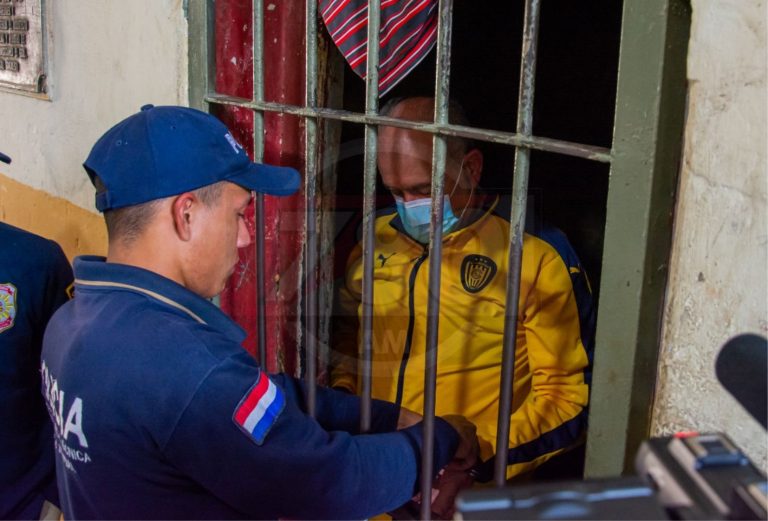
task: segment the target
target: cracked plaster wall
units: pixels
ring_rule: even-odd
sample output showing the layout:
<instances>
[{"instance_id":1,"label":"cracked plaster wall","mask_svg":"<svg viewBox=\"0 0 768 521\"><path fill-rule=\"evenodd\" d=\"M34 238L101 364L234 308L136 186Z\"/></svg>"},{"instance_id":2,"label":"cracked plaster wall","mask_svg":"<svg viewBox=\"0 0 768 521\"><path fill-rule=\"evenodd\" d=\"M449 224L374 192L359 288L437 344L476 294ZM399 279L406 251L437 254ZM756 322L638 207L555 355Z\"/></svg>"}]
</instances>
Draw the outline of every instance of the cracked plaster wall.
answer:
<instances>
[{"instance_id":1,"label":"cracked plaster wall","mask_svg":"<svg viewBox=\"0 0 768 521\"><path fill-rule=\"evenodd\" d=\"M144 104L187 104L187 29L182 0L135 0L125 1L83 0L58 0L45 2L50 23L49 60L49 79L50 101L0 91L0 149L13 158L12 166L0 168L1 173L34 189L65 199L82 208L94 211L93 190L81 166L95 140L111 126L137 110Z\"/></svg>"},{"instance_id":2,"label":"cracked plaster wall","mask_svg":"<svg viewBox=\"0 0 768 521\"><path fill-rule=\"evenodd\" d=\"M768 336L767 297L768 258L766 140L766 2L762 0L692 0L693 13L688 62L689 93L684 155L678 196L657 388L653 414L652 435L668 434L678 430L725 431L764 471L768 465L768 438L758 423L720 386L714 375L714 363L720 348L730 337L746 331Z\"/></svg>"}]
</instances>

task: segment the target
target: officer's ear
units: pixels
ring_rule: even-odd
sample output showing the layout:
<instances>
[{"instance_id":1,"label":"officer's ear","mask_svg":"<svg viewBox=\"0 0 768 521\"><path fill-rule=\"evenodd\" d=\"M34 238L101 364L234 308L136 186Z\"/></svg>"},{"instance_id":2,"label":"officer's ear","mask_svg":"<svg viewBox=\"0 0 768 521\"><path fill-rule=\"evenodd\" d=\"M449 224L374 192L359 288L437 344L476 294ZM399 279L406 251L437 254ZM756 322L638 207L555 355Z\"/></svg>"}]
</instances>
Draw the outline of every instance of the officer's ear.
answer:
<instances>
[{"instance_id":1,"label":"officer's ear","mask_svg":"<svg viewBox=\"0 0 768 521\"><path fill-rule=\"evenodd\" d=\"M174 228L179 238L183 241L189 241L192 236L192 225L194 221L194 215L195 211L199 205L199 202L194 194L190 192L186 192L177 196L173 201L171 208Z\"/></svg>"},{"instance_id":2,"label":"officer's ear","mask_svg":"<svg viewBox=\"0 0 768 521\"><path fill-rule=\"evenodd\" d=\"M481 177L483 166L483 153L477 148L473 148L464 155L463 162L464 175L472 182L473 186L477 186Z\"/></svg>"}]
</instances>

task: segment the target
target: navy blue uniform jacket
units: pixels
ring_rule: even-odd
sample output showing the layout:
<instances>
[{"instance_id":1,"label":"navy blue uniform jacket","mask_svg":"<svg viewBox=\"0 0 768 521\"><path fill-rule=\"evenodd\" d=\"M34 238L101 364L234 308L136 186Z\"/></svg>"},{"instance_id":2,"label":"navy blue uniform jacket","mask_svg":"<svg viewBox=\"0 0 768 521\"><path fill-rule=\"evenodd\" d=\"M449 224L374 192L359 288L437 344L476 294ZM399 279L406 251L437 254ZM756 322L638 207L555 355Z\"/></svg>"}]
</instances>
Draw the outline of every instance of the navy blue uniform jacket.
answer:
<instances>
[{"instance_id":1,"label":"navy blue uniform jacket","mask_svg":"<svg viewBox=\"0 0 768 521\"><path fill-rule=\"evenodd\" d=\"M2 452L0 459L0 519L38 519L45 498L58 505L55 478L52 426L40 393L40 356L44 329L53 312L67 300L72 281L72 270L60 247L54 242L0 222L0 445Z\"/></svg>"},{"instance_id":2,"label":"navy blue uniform jacket","mask_svg":"<svg viewBox=\"0 0 768 521\"><path fill-rule=\"evenodd\" d=\"M372 434L357 435L360 403L357 397L318 387L316 421L305 414L303 383L285 375L267 375L240 345L246 334L214 305L164 277L135 267L104 262L102 258L82 257L75 260L76 298L56 312L46 332L42 360L43 388L56 429L57 474L65 518L173 519L234 518L362 518L400 506L416 492L422 439L421 424L394 433L400 409L390 403L374 401ZM456 448L459 436L445 421L436 420L436 469L448 463Z\"/></svg>"}]
</instances>

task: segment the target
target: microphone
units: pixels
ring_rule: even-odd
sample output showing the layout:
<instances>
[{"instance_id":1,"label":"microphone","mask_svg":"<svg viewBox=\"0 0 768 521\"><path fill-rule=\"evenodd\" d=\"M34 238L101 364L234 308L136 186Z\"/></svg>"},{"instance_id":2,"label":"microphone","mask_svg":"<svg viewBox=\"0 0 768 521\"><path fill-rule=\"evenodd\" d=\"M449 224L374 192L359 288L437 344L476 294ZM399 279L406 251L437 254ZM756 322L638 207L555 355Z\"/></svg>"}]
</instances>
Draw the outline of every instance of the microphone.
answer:
<instances>
[{"instance_id":1,"label":"microphone","mask_svg":"<svg viewBox=\"0 0 768 521\"><path fill-rule=\"evenodd\" d=\"M761 424L764 429L768 429L768 339L754 334L741 334L727 341L721 349L717 357L715 367L717 379L722 385L739 403L744 409Z\"/></svg>"}]
</instances>

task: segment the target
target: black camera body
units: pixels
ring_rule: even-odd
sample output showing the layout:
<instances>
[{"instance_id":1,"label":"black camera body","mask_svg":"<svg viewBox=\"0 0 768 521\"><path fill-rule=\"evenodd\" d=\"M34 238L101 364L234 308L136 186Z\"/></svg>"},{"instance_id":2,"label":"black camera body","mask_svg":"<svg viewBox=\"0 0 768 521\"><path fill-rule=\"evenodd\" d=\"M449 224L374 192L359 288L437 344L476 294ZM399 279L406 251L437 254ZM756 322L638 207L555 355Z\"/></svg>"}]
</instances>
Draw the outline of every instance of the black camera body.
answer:
<instances>
[{"instance_id":1,"label":"black camera body","mask_svg":"<svg viewBox=\"0 0 768 521\"><path fill-rule=\"evenodd\" d=\"M768 482L765 477L726 435L718 433L711 434L681 433L676 436L650 439L642 445L636 459L636 471L651 483L661 504L680 519L765 519L768 499Z\"/></svg>"},{"instance_id":2,"label":"black camera body","mask_svg":"<svg viewBox=\"0 0 768 521\"><path fill-rule=\"evenodd\" d=\"M675 436L652 438L643 443L636 458L637 476L606 479L536 484L498 489L466 490L458 497L456 518L465 520L494 519L682 519L689 520L726 519L767 519L768 483L765 475L723 434L681 433Z\"/></svg>"}]
</instances>

